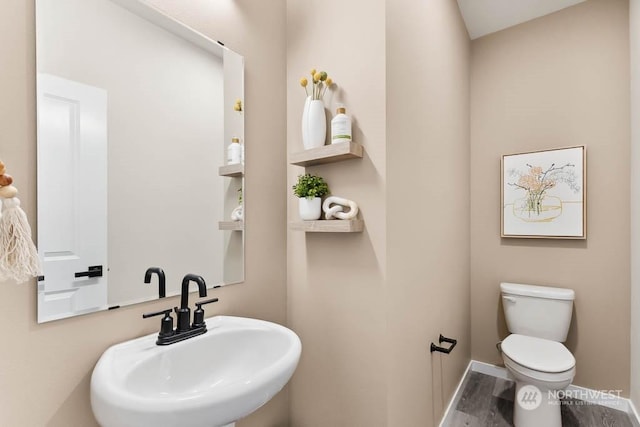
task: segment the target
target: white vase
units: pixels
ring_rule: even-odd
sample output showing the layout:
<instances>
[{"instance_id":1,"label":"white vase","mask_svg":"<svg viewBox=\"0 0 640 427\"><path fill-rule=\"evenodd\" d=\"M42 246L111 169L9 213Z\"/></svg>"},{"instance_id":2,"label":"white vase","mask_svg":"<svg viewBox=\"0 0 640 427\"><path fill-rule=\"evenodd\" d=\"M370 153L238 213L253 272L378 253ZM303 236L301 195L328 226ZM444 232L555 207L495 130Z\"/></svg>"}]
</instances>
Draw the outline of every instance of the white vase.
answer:
<instances>
[{"instance_id":1,"label":"white vase","mask_svg":"<svg viewBox=\"0 0 640 427\"><path fill-rule=\"evenodd\" d=\"M303 111L302 124L302 128L303 144L305 149L315 148L320 147L325 145L326 137L326 117L324 105L322 100L312 100L311 97L307 97Z\"/></svg>"},{"instance_id":2,"label":"white vase","mask_svg":"<svg viewBox=\"0 0 640 427\"><path fill-rule=\"evenodd\" d=\"M304 198L299 198L299 212L301 220L316 220L320 219L321 215L321 197L310 198L306 198L302 197Z\"/></svg>"},{"instance_id":3,"label":"white vase","mask_svg":"<svg viewBox=\"0 0 640 427\"><path fill-rule=\"evenodd\" d=\"M309 139L308 134L308 125L307 127L308 117L309 107L311 100L311 96L307 96L304 106L303 110L301 126L302 134L303 145L306 150L309 143L308 144Z\"/></svg>"}]
</instances>

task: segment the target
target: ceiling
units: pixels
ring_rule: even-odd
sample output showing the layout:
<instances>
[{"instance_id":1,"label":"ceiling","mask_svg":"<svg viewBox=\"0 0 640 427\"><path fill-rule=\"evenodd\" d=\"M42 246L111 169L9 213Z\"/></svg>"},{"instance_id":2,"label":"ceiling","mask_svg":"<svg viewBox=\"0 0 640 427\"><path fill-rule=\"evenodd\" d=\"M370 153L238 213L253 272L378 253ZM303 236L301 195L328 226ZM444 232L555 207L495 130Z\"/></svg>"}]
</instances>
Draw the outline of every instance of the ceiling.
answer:
<instances>
[{"instance_id":1,"label":"ceiling","mask_svg":"<svg viewBox=\"0 0 640 427\"><path fill-rule=\"evenodd\" d=\"M457 0L461 12L469 34L472 40L497 31L546 15L579 3L586 0Z\"/></svg>"}]
</instances>

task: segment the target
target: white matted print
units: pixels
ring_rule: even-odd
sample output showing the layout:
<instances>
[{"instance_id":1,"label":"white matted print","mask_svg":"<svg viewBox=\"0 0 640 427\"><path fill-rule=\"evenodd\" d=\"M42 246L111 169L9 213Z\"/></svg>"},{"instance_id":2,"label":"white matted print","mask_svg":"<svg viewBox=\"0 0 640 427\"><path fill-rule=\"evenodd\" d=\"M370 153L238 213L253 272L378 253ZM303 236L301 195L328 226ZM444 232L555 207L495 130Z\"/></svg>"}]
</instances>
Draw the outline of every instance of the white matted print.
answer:
<instances>
[{"instance_id":1,"label":"white matted print","mask_svg":"<svg viewBox=\"0 0 640 427\"><path fill-rule=\"evenodd\" d=\"M586 175L585 146L574 147L507 155L502 156L502 224L501 237L586 239Z\"/></svg>"}]
</instances>

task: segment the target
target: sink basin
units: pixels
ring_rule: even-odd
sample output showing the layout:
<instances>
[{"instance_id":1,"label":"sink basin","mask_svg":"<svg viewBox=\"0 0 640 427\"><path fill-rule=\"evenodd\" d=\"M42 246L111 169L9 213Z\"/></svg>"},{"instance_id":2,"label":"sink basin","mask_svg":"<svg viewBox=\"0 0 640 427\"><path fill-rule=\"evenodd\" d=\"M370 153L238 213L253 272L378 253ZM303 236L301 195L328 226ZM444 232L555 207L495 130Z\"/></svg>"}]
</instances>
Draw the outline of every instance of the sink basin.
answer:
<instances>
[{"instance_id":1,"label":"sink basin","mask_svg":"<svg viewBox=\"0 0 640 427\"><path fill-rule=\"evenodd\" d=\"M278 324L255 319L225 316L216 316L206 320L208 333L166 346L156 346L157 333L112 346L104 352L94 369L91 380L91 405L97 421L104 427L214 427L227 425L251 413L269 401L290 379L297 366L301 352L301 342L294 332Z\"/></svg>"}]
</instances>

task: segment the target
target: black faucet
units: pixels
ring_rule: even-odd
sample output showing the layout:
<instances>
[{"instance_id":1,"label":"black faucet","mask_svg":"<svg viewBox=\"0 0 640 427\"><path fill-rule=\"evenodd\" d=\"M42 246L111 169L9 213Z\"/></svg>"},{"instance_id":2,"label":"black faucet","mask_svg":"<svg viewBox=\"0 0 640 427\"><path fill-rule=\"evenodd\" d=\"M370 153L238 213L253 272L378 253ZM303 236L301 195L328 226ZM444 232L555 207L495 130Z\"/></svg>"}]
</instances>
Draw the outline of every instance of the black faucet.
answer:
<instances>
[{"instance_id":1,"label":"black faucet","mask_svg":"<svg viewBox=\"0 0 640 427\"><path fill-rule=\"evenodd\" d=\"M200 276L192 274L186 274L183 279L181 289L181 299L180 308L175 308L177 315L177 333L182 333L190 330L190 320L191 322L190 310L188 306L188 302L189 286L190 282L195 282L198 286L199 296L202 298L207 296L206 285L204 279Z\"/></svg>"},{"instance_id":2,"label":"black faucet","mask_svg":"<svg viewBox=\"0 0 640 427\"><path fill-rule=\"evenodd\" d=\"M188 305L189 284L194 281L198 286L199 294L200 298L208 296L204 279L200 276L192 274L187 274L183 279L182 283L180 308L176 307L174 309L177 315L177 328L173 330L173 319L171 316L172 309L163 310L153 313L143 314L143 318L163 315L162 324L161 329L156 342L157 345L169 345L207 332L206 324L204 320L204 311L201 306L211 303L217 302L219 298L214 298L196 303L197 308L194 313L193 324L190 325L191 317Z\"/></svg>"},{"instance_id":3,"label":"black faucet","mask_svg":"<svg viewBox=\"0 0 640 427\"><path fill-rule=\"evenodd\" d=\"M153 273L158 274L159 284L159 298L163 298L166 297L166 284L165 273L161 268L157 267L151 267L146 270L144 279L144 283L151 283L151 278Z\"/></svg>"}]
</instances>

